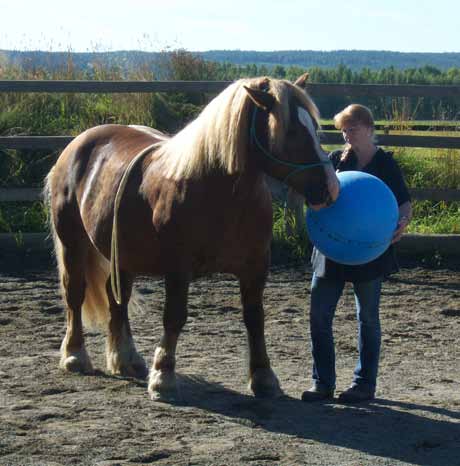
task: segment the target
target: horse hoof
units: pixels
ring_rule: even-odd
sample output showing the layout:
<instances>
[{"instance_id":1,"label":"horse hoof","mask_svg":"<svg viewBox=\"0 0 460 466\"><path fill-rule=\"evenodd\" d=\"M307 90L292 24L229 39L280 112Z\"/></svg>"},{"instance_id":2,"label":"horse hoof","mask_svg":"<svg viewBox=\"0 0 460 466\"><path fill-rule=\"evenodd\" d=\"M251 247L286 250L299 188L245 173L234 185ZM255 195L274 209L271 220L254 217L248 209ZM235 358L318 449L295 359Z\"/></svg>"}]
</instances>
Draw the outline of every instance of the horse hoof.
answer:
<instances>
[{"instance_id":1,"label":"horse hoof","mask_svg":"<svg viewBox=\"0 0 460 466\"><path fill-rule=\"evenodd\" d=\"M180 401L181 397L177 385L175 373L170 371L166 371L152 370L150 373L148 388L148 392L152 401L165 402L169 402Z\"/></svg>"},{"instance_id":2,"label":"horse hoof","mask_svg":"<svg viewBox=\"0 0 460 466\"><path fill-rule=\"evenodd\" d=\"M124 377L130 377L145 380L148 374L148 368L143 358L136 352L134 352L128 356L114 352L107 352L107 371L113 375L118 375Z\"/></svg>"},{"instance_id":3,"label":"horse hoof","mask_svg":"<svg viewBox=\"0 0 460 466\"><path fill-rule=\"evenodd\" d=\"M249 383L249 388L254 394L255 398L270 399L274 399L278 398L283 395L279 382L273 371L270 369L258 369L253 373Z\"/></svg>"},{"instance_id":4,"label":"horse hoof","mask_svg":"<svg viewBox=\"0 0 460 466\"><path fill-rule=\"evenodd\" d=\"M72 355L70 356L62 358L60 364L60 368L68 372L85 374L89 374L93 373L93 369L91 363L89 359L80 357L76 355Z\"/></svg>"},{"instance_id":5,"label":"horse hoof","mask_svg":"<svg viewBox=\"0 0 460 466\"><path fill-rule=\"evenodd\" d=\"M172 391L163 391L153 390L149 389L149 391L150 399L155 402L166 403L176 403L182 401L182 398L178 390Z\"/></svg>"}]
</instances>

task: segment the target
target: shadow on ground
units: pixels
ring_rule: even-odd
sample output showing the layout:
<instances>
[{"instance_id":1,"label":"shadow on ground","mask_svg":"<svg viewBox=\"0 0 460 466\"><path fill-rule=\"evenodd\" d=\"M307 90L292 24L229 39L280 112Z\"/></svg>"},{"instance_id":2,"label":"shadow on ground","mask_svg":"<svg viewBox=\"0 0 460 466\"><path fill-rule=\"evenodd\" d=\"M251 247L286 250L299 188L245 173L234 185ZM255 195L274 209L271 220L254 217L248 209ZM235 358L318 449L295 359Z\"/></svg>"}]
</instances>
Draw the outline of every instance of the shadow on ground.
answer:
<instances>
[{"instance_id":1,"label":"shadow on ground","mask_svg":"<svg viewBox=\"0 0 460 466\"><path fill-rule=\"evenodd\" d=\"M460 413L452 410L430 406L391 400L377 399L372 402L359 405L342 405L335 402L308 404L288 396L273 401L262 400L227 389L217 384L211 384L198 377L180 376L181 391L184 398L180 404L194 407L230 418L235 422L239 422L274 433L279 433L363 452L370 455L385 457L409 463L430 466L453 466L453 458L457 458L460 465Z\"/></svg>"}]
</instances>

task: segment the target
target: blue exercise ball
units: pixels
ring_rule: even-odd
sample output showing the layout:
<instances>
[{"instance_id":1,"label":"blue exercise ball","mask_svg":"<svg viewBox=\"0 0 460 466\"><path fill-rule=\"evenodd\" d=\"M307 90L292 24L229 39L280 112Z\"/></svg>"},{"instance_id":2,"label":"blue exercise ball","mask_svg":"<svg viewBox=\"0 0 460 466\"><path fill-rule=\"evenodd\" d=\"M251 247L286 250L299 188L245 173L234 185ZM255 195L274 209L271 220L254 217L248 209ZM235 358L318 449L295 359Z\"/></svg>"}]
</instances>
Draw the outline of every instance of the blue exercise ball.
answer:
<instances>
[{"instance_id":1,"label":"blue exercise ball","mask_svg":"<svg viewBox=\"0 0 460 466\"><path fill-rule=\"evenodd\" d=\"M389 247L398 222L399 215L397 202L393 193L383 181L372 175L357 171L345 171L337 174L340 184L340 191L337 200L329 207L316 211L307 208L306 222L309 238L319 251L329 258L339 263L351 265L363 264L371 261L378 257Z\"/></svg>"}]
</instances>

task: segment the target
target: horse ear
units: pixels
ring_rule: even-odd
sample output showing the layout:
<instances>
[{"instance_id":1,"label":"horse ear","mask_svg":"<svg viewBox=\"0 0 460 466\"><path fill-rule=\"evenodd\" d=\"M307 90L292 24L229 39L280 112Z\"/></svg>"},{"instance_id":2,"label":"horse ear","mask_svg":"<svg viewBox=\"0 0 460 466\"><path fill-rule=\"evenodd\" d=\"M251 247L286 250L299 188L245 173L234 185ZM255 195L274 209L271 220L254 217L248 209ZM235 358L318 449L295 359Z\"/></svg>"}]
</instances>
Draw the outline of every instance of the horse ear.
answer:
<instances>
[{"instance_id":1,"label":"horse ear","mask_svg":"<svg viewBox=\"0 0 460 466\"><path fill-rule=\"evenodd\" d=\"M293 85L295 85L303 89L305 89L307 81L308 81L309 77L309 73L307 72L303 74L298 78L297 78Z\"/></svg>"},{"instance_id":2,"label":"horse ear","mask_svg":"<svg viewBox=\"0 0 460 466\"><path fill-rule=\"evenodd\" d=\"M274 96L267 92L261 90L248 87L244 85L244 88L255 105L264 110L270 112L273 107L275 103L275 99Z\"/></svg>"}]
</instances>

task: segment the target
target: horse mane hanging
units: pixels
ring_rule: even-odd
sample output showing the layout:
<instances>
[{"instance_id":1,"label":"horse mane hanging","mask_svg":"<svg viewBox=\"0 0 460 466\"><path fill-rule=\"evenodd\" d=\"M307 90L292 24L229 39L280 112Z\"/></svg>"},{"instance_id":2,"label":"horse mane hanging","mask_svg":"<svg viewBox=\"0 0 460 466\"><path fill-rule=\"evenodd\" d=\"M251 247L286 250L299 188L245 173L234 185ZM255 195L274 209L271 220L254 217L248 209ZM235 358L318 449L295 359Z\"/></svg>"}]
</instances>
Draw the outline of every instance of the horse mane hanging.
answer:
<instances>
[{"instance_id":1,"label":"horse mane hanging","mask_svg":"<svg viewBox=\"0 0 460 466\"><path fill-rule=\"evenodd\" d=\"M315 120L319 121L319 113L314 103L303 90L287 81L270 80L265 78L241 79L230 85L207 105L199 116L173 137L164 143L155 153L156 167L161 169L167 178L175 179L199 177L210 170L218 168L228 175L244 172L248 155L251 100L244 86L266 90L274 96L277 103L270 113L268 123L269 132L268 137L269 149L277 153L283 145L290 118L289 111L289 98L286 98L286 93L297 98L300 104L305 106Z\"/></svg>"}]
</instances>

